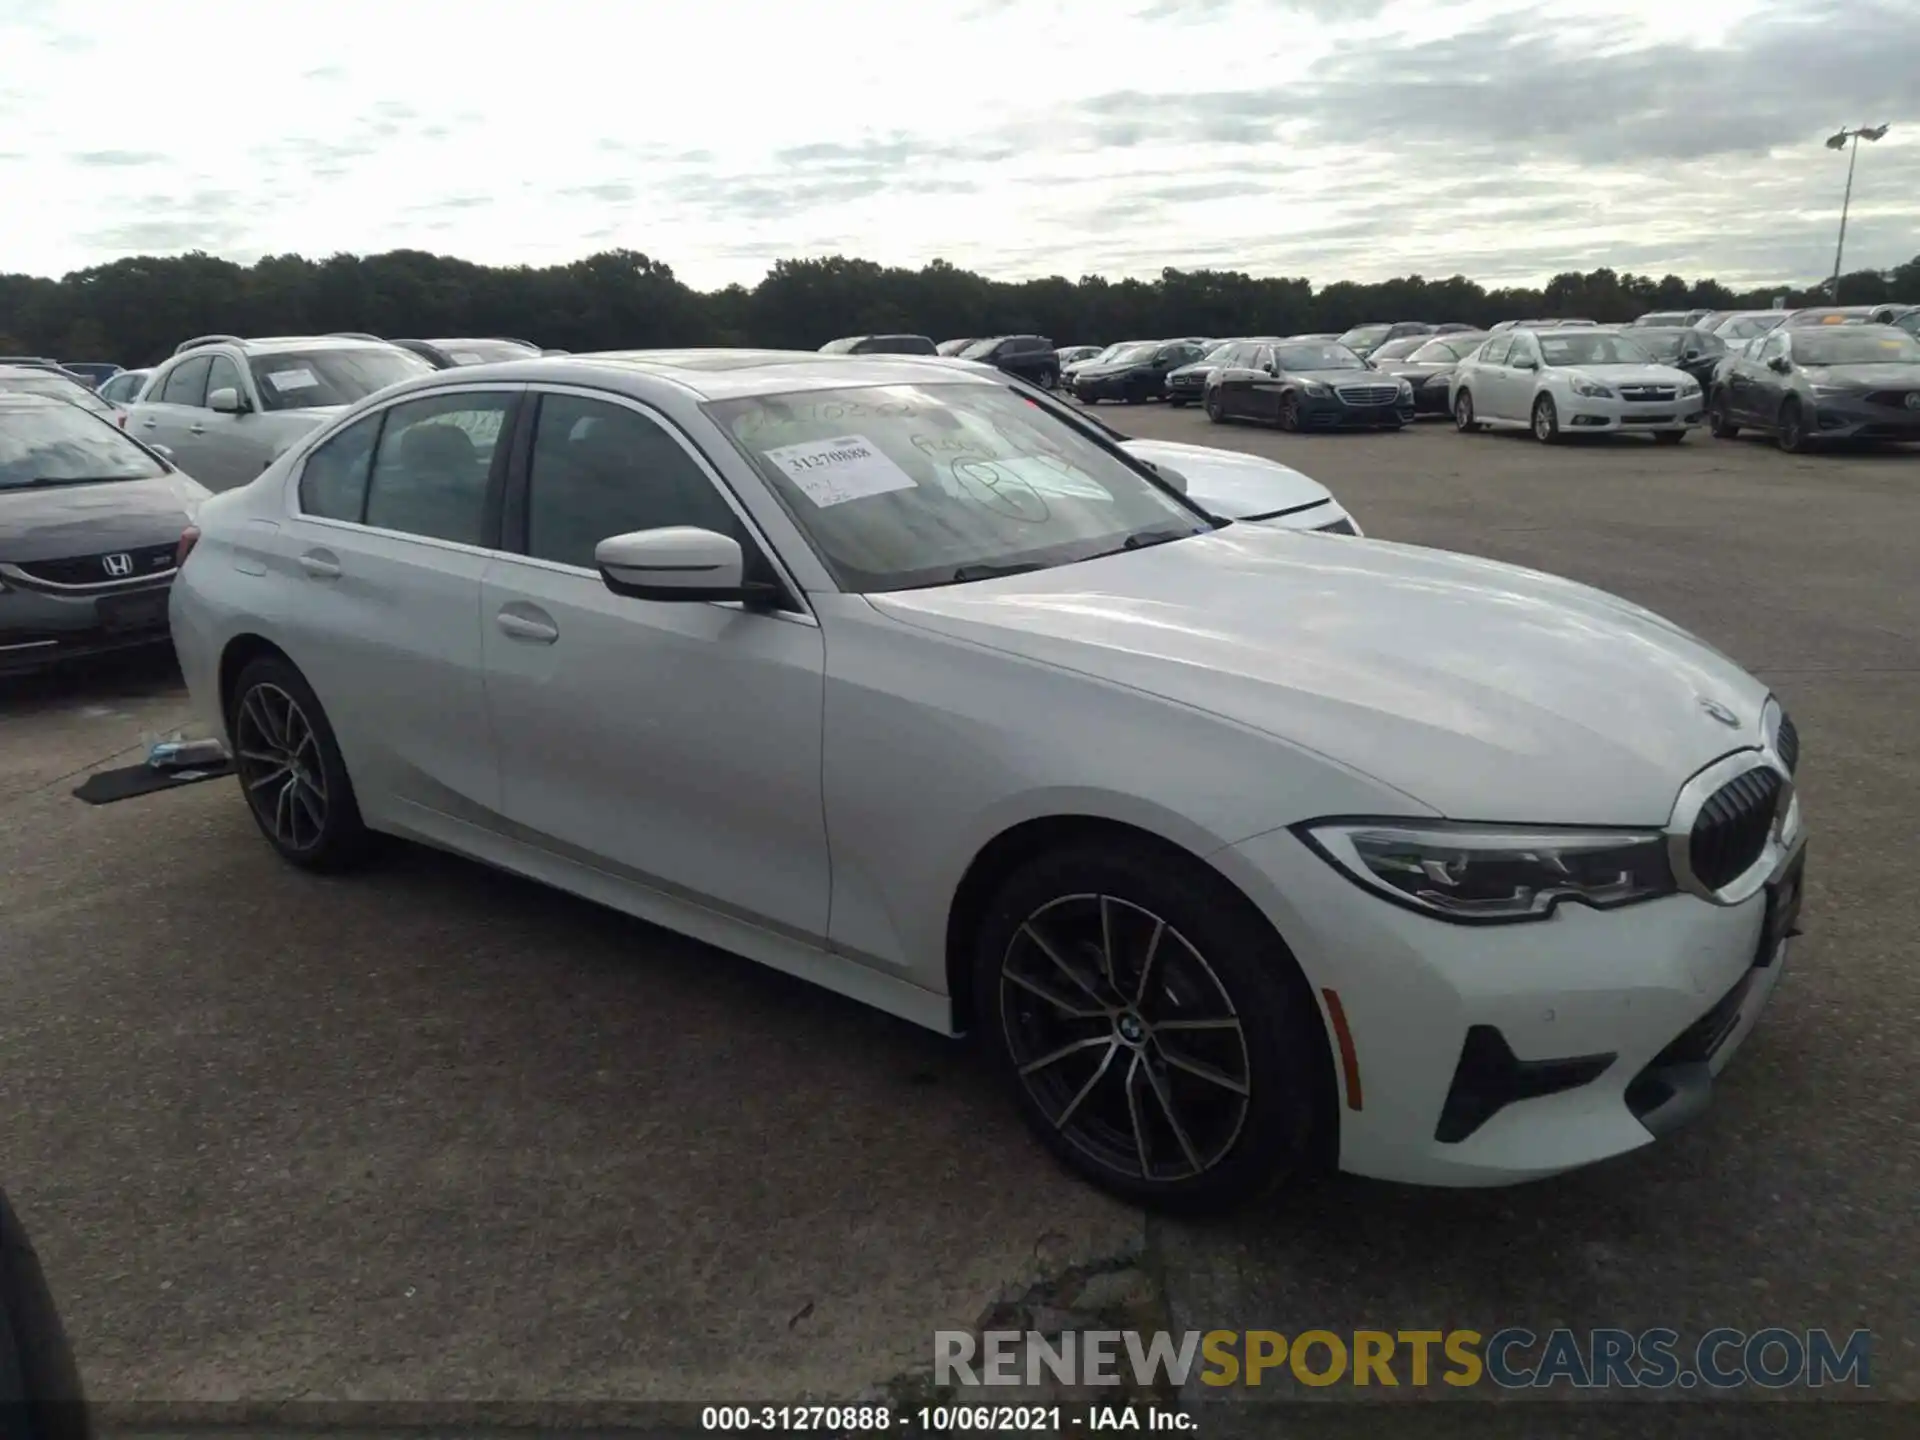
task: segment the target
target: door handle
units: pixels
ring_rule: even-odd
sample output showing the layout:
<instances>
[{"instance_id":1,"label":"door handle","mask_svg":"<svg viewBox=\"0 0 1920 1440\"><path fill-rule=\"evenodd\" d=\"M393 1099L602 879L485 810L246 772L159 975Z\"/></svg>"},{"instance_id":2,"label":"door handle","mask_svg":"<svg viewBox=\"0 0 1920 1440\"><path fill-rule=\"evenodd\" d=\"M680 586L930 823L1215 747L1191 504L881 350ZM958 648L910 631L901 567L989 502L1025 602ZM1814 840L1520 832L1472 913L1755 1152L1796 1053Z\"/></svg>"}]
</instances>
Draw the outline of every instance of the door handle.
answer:
<instances>
[{"instance_id":1,"label":"door handle","mask_svg":"<svg viewBox=\"0 0 1920 1440\"><path fill-rule=\"evenodd\" d=\"M501 611L496 616L497 627L510 638L550 645L557 640L559 632L557 626L549 622L508 611Z\"/></svg>"},{"instance_id":2,"label":"door handle","mask_svg":"<svg viewBox=\"0 0 1920 1440\"><path fill-rule=\"evenodd\" d=\"M303 570L311 576L318 579L330 579L339 577L343 570L337 560L326 554L317 552L309 552L300 556L298 562Z\"/></svg>"}]
</instances>

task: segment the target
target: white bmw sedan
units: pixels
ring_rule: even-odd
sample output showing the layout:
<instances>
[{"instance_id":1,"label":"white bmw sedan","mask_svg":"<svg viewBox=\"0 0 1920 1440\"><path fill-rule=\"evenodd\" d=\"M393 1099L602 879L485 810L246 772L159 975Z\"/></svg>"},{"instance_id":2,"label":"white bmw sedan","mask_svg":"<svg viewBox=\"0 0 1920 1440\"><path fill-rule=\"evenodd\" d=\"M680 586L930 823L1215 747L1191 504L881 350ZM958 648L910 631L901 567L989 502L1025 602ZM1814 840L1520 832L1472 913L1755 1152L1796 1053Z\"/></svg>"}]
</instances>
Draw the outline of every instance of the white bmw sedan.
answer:
<instances>
[{"instance_id":1,"label":"white bmw sedan","mask_svg":"<svg viewBox=\"0 0 1920 1440\"><path fill-rule=\"evenodd\" d=\"M323 871L364 859L376 834L411 837L543 881L767 963L941 1032L980 1031L1026 1119L1062 1160L1126 1197L1170 1207L1227 1204L1320 1162L1399 1181L1485 1186L1545 1175L1634 1149L1697 1111L1776 984L1798 910L1802 826L1793 783L1798 738L1768 688L1701 641L1635 605L1538 572L1410 546L1218 521L1117 447L988 379L893 357L691 351L536 359L437 373L373 396L201 511L172 594L173 635L197 706L233 747L243 796L267 841L292 864Z\"/></svg>"},{"instance_id":2,"label":"white bmw sedan","mask_svg":"<svg viewBox=\"0 0 1920 1440\"><path fill-rule=\"evenodd\" d=\"M1569 434L1646 433L1662 444L1678 444L1705 419L1705 402L1699 382L1682 369L1661 364L1629 334L1592 327L1543 330L1518 329L1493 335L1455 369L1449 383L1449 400L1458 429L1465 433L1486 428L1528 428L1541 443L1556 443Z\"/></svg>"}]
</instances>

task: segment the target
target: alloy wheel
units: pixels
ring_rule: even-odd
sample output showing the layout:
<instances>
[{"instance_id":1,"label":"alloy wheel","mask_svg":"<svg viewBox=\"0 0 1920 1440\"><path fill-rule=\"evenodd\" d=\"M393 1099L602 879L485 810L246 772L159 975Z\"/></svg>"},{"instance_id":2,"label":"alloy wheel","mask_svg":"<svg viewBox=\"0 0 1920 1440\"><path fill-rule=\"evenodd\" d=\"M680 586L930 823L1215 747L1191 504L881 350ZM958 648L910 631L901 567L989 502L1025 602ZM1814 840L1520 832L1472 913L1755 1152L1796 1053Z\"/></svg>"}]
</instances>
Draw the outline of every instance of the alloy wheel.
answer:
<instances>
[{"instance_id":1,"label":"alloy wheel","mask_svg":"<svg viewBox=\"0 0 1920 1440\"><path fill-rule=\"evenodd\" d=\"M1470 393L1462 390L1459 394L1454 407L1454 416L1457 429L1463 432L1469 432L1476 428L1473 405Z\"/></svg>"},{"instance_id":2,"label":"alloy wheel","mask_svg":"<svg viewBox=\"0 0 1920 1440\"><path fill-rule=\"evenodd\" d=\"M1282 401L1279 413L1279 424L1282 429L1289 432L1297 432L1300 427L1298 400L1292 396L1287 396Z\"/></svg>"},{"instance_id":3,"label":"alloy wheel","mask_svg":"<svg viewBox=\"0 0 1920 1440\"><path fill-rule=\"evenodd\" d=\"M1080 894L1055 898L1030 915L1015 933L1000 967L999 1017L1015 1072L1047 1125L1099 1166L1126 1177L1160 1184L1191 1179L1207 1173L1230 1153L1246 1121L1252 1092L1250 1056L1243 1024L1221 980L1199 951L1161 917L1132 902L1110 895Z\"/></svg>"},{"instance_id":4,"label":"alloy wheel","mask_svg":"<svg viewBox=\"0 0 1920 1440\"><path fill-rule=\"evenodd\" d=\"M236 709L234 727L235 765L249 801L264 828L287 849L306 852L319 844L327 831L328 795L317 736L312 724L293 697L278 686L262 682L249 689Z\"/></svg>"},{"instance_id":5,"label":"alloy wheel","mask_svg":"<svg viewBox=\"0 0 1920 1440\"><path fill-rule=\"evenodd\" d=\"M1210 421L1218 423L1223 419L1221 404L1218 393L1214 391L1207 391L1204 397L1204 409Z\"/></svg>"},{"instance_id":6,"label":"alloy wheel","mask_svg":"<svg viewBox=\"0 0 1920 1440\"><path fill-rule=\"evenodd\" d=\"M1805 448L1804 424L1801 409L1797 402L1789 401L1780 414L1776 435L1778 447L1782 450L1791 453L1797 453Z\"/></svg>"},{"instance_id":7,"label":"alloy wheel","mask_svg":"<svg viewBox=\"0 0 1920 1440\"><path fill-rule=\"evenodd\" d=\"M1558 438L1557 416L1552 400L1543 395L1535 404L1533 412L1533 429L1535 437L1541 442L1551 444Z\"/></svg>"}]
</instances>

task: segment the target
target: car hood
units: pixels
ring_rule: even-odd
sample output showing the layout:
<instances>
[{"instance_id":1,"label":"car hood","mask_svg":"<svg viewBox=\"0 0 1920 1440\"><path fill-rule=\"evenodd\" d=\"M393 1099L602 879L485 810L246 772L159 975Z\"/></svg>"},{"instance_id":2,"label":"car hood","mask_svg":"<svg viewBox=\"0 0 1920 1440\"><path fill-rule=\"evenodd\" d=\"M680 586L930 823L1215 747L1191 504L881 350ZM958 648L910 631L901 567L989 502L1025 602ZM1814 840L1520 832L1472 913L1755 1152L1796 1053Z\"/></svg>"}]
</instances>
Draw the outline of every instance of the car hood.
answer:
<instances>
[{"instance_id":1,"label":"car hood","mask_svg":"<svg viewBox=\"0 0 1920 1440\"><path fill-rule=\"evenodd\" d=\"M1757 743L1766 687L1696 637L1650 612L1575 582L1487 560L1384 542L1233 525L1208 535L1019 576L868 597L879 611L905 623L1135 689L1248 726L1362 772L1453 818L1525 823L1654 824L1666 821L1682 782L1719 756ZM1706 700L1732 708L1738 724L1731 728L1707 713Z\"/></svg>"},{"instance_id":2,"label":"car hood","mask_svg":"<svg viewBox=\"0 0 1920 1440\"><path fill-rule=\"evenodd\" d=\"M1897 362L1873 362L1873 363L1826 366L1804 365L1800 369L1815 384L1853 387L1868 390L1892 387L1920 386L1920 364Z\"/></svg>"},{"instance_id":3,"label":"car hood","mask_svg":"<svg viewBox=\"0 0 1920 1440\"><path fill-rule=\"evenodd\" d=\"M1106 362L1096 363L1090 362L1078 368L1076 372L1080 378L1097 378L1114 375L1119 375L1151 367L1151 362L1143 360L1123 363Z\"/></svg>"},{"instance_id":4,"label":"car hood","mask_svg":"<svg viewBox=\"0 0 1920 1440\"><path fill-rule=\"evenodd\" d=\"M19 562L74 557L177 541L210 492L179 473L152 479L27 489L0 489L0 562Z\"/></svg>"},{"instance_id":5,"label":"car hood","mask_svg":"<svg viewBox=\"0 0 1920 1440\"><path fill-rule=\"evenodd\" d=\"M1440 362L1385 361L1378 363L1378 369L1382 373L1401 378L1418 379L1438 374L1448 373L1457 368L1458 361L1449 360Z\"/></svg>"},{"instance_id":6,"label":"car hood","mask_svg":"<svg viewBox=\"0 0 1920 1440\"><path fill-rule=\"evenodd\" d=\"M1314 382L1330 387L1335 387L1372 384L1393 384L1398 377L1373 369L1343 369L1326 371L1286 371L1278 379Z\"/></svg>"},{"instance_id":7,"label":"car hood","mask_svg":"<svg viewBox=\"0 0 1920 1440\"><path fill-rule=\"evenodd\" d=\"M1176 442L1148 440L1126 440L1121 447L1136 456L1171 469L1188 481L1188 496L1212 514L1228 519L1252 519L1326 503L1333 497L1323 485L1278 462L1245 453Z\"/></svg>"}]
</instances>

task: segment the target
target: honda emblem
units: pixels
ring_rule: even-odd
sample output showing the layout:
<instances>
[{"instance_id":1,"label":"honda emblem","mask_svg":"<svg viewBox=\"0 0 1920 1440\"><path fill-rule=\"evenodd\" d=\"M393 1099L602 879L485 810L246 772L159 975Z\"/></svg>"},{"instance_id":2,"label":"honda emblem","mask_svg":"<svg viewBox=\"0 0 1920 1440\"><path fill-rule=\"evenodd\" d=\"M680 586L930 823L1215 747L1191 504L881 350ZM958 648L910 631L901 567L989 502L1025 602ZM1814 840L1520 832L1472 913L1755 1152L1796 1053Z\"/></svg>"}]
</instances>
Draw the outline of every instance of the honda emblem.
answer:
<instances>
[{"instance_id":1,"label":"honda emblem","mask_svg":"<svg viewBox=\"0 0 1920 1440\"><path fill-rule=\"evenodd\" d=\"M130 575L134 569L132 555L123 552L104 555L102 559L103 568L109 577L122 578Z\"/></svg>"}]
</instances>

